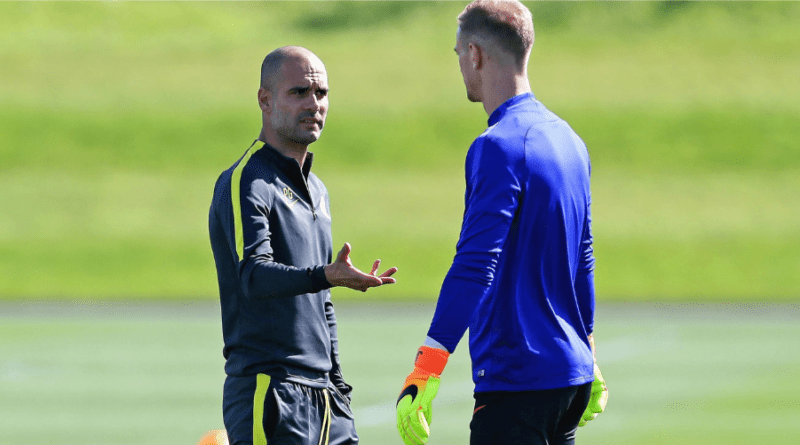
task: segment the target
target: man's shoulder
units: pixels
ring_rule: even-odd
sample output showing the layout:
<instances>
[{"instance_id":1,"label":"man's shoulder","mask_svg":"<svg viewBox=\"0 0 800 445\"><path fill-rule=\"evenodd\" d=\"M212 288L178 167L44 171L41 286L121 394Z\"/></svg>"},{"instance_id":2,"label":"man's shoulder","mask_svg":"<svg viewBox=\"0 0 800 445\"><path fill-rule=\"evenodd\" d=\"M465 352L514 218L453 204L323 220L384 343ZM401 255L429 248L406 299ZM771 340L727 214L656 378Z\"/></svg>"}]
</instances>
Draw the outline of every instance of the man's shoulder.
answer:
<instances>
[{"instance_id":1,"label":"man's shoulder","mask_svg":"<svg viewBox=\"0 0 800 445\"><path fill-rule=\"evenodd\" d=\"M280 182L279 178L285 176L282 172L283 167L276 160L265 146L252 145L230 168L230 180L235 183L232 187L239 188L243 191L248 190L254 187L260 190L269 185Z\"/></svg>"},{"instance_id":2,"label":"man's shoulder","mask_svg":"<svg viewBox=\"0 0 800 445\"><path fill-rule=\"evenodd\" d=\"M499 122L488 128L479 136L475 140L469 149L467 163L476 162L482 164L503 165L515 163L524 158L523 148L525 147L524 138L525 133L514 133L506 131L498 127Z\"/></svg>"},{"instance_id":3,"label":"man's shoulder","mask_svg":"<svg viewBox=\"0 0 800 445\"><path fill-rule=\"evenodd\" d=\"M538 101L532 101L516 107L508 112L499 120L485 130L473 143L473 148L486 152L492 152L509 155L513 157L517 154L521 154L523 148L530 145L532 140L536 143L546 143L554 138L559 139L566 134L573 136L574 132L567 122L551 111Z\"/></svg>"},{"instance_id":4,"label":"man's shoulder","mask_svg":"<svg viewBox=\"0 0 800 445\"><path fill-rule=\"evenodd\" d=\"M560 117L547 108L544 104L539 101L534 99L511 109L498 123L507 128L527 128L546 125L554 122L563 121Z\"/></svg>"},{"instance_id":5,"label":"man's shoulder","mask_svg":"<svg viewBox=\"0 0 800 445\"><path fill-rule=\"evenodd\" d=\"M507 115L502 119L489 127L479 136L474 141L473 146L486 150L508 151L520 146L523 142L530 129L536 125L535 121L525 114L516 113L512 115Z\"/></svg>"},{"instance_id":6,"label":"man's shoulder","mask_svg":"<svg viewBox=\"0 0 800 445\"><path fill-rule=\"evenodd\" d=\"M521 139L550 140L556 135L562 136L566 134L577 136L569 123L553 112L537 100L533 100L521 106L516 107L493 126L491 136L500 141L516 141Z\"/></svg>"},{"instance_id":7,"label":"man's shoulder","mask_svg":"<svg viewBox=\"0 0 800 445\"><path fill-rule=\"evenodd\" d=\"M225 194L228 198L234 189L239 190L248 189L253 182L271 182L274 178L274 168L270 163L267 157L258 155L259 148L254 145L249 148L229 167L220 173L215 184L215 199L220 199Z\"/></svg>"}]
</instances>

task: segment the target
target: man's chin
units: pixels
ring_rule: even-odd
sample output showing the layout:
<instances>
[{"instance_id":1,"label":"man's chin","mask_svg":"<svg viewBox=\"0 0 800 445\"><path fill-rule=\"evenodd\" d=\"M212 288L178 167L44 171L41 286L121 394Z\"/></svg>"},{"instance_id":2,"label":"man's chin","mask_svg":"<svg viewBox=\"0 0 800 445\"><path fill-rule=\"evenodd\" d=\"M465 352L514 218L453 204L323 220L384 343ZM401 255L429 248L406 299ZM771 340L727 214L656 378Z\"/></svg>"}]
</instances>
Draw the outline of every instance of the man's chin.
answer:
<instances>
[{"instance_id":1,"label":"man's chin","mask_svg":"<svg viewBox=\"0 0 800 445\"><path fill-rule=\"evenodd\" d=\"M297 135L290 140L296 143L306 145L310 144L317 141L321 135L321 130L317 132L306 133Z\"/></svg>"}]
</instances>

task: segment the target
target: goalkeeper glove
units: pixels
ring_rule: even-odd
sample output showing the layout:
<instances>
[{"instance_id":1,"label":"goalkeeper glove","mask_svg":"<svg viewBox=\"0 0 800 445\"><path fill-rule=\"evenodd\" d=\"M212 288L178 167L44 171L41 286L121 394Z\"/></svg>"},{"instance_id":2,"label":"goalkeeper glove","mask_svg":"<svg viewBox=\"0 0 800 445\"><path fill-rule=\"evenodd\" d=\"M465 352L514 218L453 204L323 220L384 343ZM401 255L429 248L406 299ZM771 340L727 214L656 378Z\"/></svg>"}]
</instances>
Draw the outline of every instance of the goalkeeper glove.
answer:
<instances>
[{"instance_id":1,"label":"goalkeeper glove","mask_svg":"<svg viewBox=\"0 0 800 445\"><path fill-rule=\"evenodd\" d=\"M603 412L606 406L608 398L608 390L599 368L595 362L594 367L594 375L595 379L591 387L591 394L589 403L579 423L580 427L585 426L587 422L596 418L599 413Z\"/></svg>"},{"instance_id":2,"label":"goalkeeper glove","mask_svg":"<svg viewBox=\"0 0 800 445\"><path fill-rule=\"evenodd\" d=\"M440 376L447 362L449 355L447 351L426 346L422 346L418 351L414 369L405 382L396 406L397 414L397 427L400 435L406 445L423 445L427 443L430 432L429 426L432 420L432 402L438 391Z\"/></svg>"}]
</instances>

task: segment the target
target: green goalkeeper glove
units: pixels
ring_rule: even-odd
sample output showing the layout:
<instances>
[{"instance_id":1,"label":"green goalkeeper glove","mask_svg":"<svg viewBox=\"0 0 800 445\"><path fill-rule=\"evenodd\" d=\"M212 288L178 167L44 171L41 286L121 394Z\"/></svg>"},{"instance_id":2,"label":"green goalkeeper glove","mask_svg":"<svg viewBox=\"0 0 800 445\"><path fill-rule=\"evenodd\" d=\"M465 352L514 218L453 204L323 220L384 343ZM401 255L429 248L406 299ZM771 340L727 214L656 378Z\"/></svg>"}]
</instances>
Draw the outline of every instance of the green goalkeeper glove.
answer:
<instances>
[{"instance_id":1,"label":"green goalkeeper glove","mask_svg":"<svg viewBox=\"0 0 800 445\"><path fill-rule=\"evenodd\" d=\"M606 406L608 398L608 390L605 382L599 368L595 362L594 367L594 375L595 379L591 387L591 394L589 403L579 423L580 427L585 426L587 422L596 418L599 413L603 412Z\"/></svg>"},{"instance_id":2,"label":"green goalkeeper glove","mask_svg":"<svg viewBox=\"0 0 800 445\"><path fill-rule=\"evenodd\" d=\"M432 403L438 391L440 376L447 362L449 354L446 350L422 346L418 351L414 369L405 382L396 406L397 414L397 428L402 439L406 445L423 445L427 443L430 433L430 424L432 420Z\"/></svg>"}]
</instances>

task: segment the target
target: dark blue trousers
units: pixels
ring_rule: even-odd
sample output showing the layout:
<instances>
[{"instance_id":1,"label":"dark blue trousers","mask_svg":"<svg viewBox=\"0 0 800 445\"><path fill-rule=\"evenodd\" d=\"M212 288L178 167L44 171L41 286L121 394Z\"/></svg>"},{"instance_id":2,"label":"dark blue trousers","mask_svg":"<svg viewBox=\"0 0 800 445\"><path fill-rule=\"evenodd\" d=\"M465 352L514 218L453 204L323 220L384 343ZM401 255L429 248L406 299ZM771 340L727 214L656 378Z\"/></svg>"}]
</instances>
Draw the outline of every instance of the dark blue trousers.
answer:
<instances>
[{"instance_id":1,"label":"dark blue trousers","mask_svg":"<svg viewBox=\"0 0 800 445\"><path fill-rule=\"evenodd\" d=\"M223 413L224 421L231 445L357 445L359 440L355 428L353 415L348 400L331 385L327 389L311 387L292 382L275 380L264 374L251 376L239 377L227 376L223 396Z\"/></svg>"},{"instance_id":2,"label":"dark blue trousers","mask_svg":"<svg viewBox=\"0 0 800 445\"><path fill-rule=\"evenodd\" d=\"M475 407L470 427L471 431L470 445L574 445L578 424L588 404L591 393L591 382L582 385L548 390L511 392L485 392L475 393Z\"/></svg>"}]
</instances>

